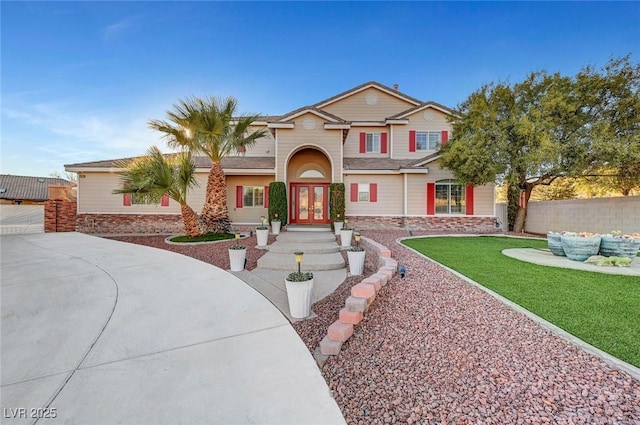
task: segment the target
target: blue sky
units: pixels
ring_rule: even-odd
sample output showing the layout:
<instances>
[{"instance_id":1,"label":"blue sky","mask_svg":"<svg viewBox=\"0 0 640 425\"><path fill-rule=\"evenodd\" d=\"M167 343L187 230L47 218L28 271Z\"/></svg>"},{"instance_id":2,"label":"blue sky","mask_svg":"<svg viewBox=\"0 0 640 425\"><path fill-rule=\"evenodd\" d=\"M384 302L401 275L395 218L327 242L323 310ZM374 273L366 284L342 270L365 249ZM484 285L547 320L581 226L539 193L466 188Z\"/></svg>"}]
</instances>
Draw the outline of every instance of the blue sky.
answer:
<instances>
[{"instance_id":1,"label":"blue sky","mask_svg":"<svg viewBox=\"0 0 640 425\"><path fill-rule=\"evenodd\" d=\"M314 103L373 79L388 86L398 83L402 92L425 101L432 100L453 108L484 83L501 80L520 81L531 71L543 69L572 76L587 64L602 66L611 58L631 53L634 63L640 60L640 2L514 2L56 2L1 2L1 173L45 176L56 170L62 173L64 164L140 155L153 144L166 148L159 134L147 129L147 120L162 118L177 100L189 96L235 96L243 112L279 114Z\"/></svg>"}]
</instances>

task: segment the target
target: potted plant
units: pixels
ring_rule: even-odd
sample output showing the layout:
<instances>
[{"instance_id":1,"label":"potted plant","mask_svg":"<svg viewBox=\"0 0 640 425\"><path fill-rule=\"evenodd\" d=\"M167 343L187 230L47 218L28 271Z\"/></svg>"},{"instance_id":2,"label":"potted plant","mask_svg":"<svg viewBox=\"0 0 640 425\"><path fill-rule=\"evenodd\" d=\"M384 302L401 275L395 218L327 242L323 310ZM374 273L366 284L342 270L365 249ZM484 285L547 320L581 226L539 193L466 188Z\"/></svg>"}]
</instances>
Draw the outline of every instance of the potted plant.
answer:
<instances>
[{"instance_id":1,"label":"potted plant","mask_svg":"<svg viewBox=\"0 0 640 425\"><path fill-rule=\"evenodd\" d=\"M256 231L257 241L257 245L261 247L267 246L268 242L269 230L265 223L265 217L261 215L261 226L257 227Z\"/></svg>"},{"instance_id":2,"label":"potted plant","mask_svg":"<svg viewBox=\"0 0 640 425\"><path fill-rule=\"evenodd\" d=\"M343 224L341 218L345 217L345 187L344 183L331 183L329 187L329 213L331 222L336 236L340 236L340 230Z\"/></svg>"},{"instance_id":3,"label":"potted plant","mask_svg":"<svg viewBox=\"0 0 640 425\"><path fill-rule=\"evenodd\" d=\"M344 226L340 231L341 242L341 246L346 247L352 246L351 245L351 241L353 233L353 229L348 228L348 219L344 218Z\"/></svg>"},{"instance_id":4,"label":"potted plant","mask_svg":"<svg viewBox=\"0 0 640 425\"><path fill-rule=\"evenodd\" d=\"M640 233L635 233L632 235L622 235L620 231L613 231L611 234L603 235L601 239L600 250L600 255L607 257L617 257L628 258L632 260L636 257L638 252L640 249Z\"/></svg>"},{"instance_id":5,"label":"potted plant","mask_svg":"<svg viewBox=\"0 0 640 425\"><path fill-rule=\"evenodd\" d=\"M271 230L273 235L278 235L283 226L287 224L288 209L287 206L287 192L285 183L280 181L274 181L269 184L268 216L271 225Z\"/></svg>"},{"instance_id":6,"label":"potted plant","mask_svg":"<svg viewBox=\"0 0 640 425\"><path fill-rule=\"evenodd\" d=\"M340 216L341 218L340 214L337 214L336 217L336 221L333 222L334 229L336 237L340 235L340 232L343 226L343 221L341 221Z\"/></svg>"},{"instance_id":7,"label":"potted plant","mask_svg":"<svg viewBox=\"0 0 640 425\"><path fill-rule=\"evenodd\" d=\"M271 221L271 226L272 234L275 235L279 235L281 226L281 222L279 218L278 217L278 213L275 213L273 218Z\"/></svg>"},{"instance_id":8,"label":"potted plant","mask_svg":"<svg viewBox=\"0 0 640 425\"><path fill-rule=\"evenodd\" d=\"M238 272L244 270L246 261L246 246L240 245L239 241L240 237L240 233L236 232L235 235L235 244L229 247L228 251L229 255L230 265L230 270L234 272Z\"/></svg>"},{"instance_id":9,"label":"potted plant","mask_svg":"<svg viewBox=\"0 0 640 425\"><path fill-rule=\"evenodd\" d=\"M563 251L564 251L567 258L576 261L584 261L591 256L598 254L600 248L601 236L588 232L579 232L581 233L564 232L561 238Z\"/></svg>"},{"instance_id":10,"label":"potted plant","mask_svg":"<svg viewBox=\"0 0 640 425\"><path fill-rule=\"evenodd\" d=\"M566 256L562 247L562 241L561 239L562 233L558 233L549 231L547 235L548 245L549 250L556 256Z\"/></svg>"},{"instance_id":11,"label":"potted plant","mask_svg":"<svg viewBox=\"0 0 640 425\"><path fill-rule=\"evenodd\" d=\"M290 312L291 317L299 319L308 317L311 313L311 306L314 281L313 273L309 272L301 272L301 264L303 257L303 252L294 252L295 258L298 265L298 271L290 273L285 279L285 283Z\"/></svg>"},{"instance_id":12,"label":"potted plant","mask_svg":"<svg viewBox=\"0 0 640 425\"><path fill-rule=\"evenodd\" d=\"M353 275L362 275L364 271L365 256L366 252L364 248L360 247L359 244L361 237L359 233L354 234L356 245L351 247L347 250L348 259L350 274Z\"/></svg>"}]
</instances>

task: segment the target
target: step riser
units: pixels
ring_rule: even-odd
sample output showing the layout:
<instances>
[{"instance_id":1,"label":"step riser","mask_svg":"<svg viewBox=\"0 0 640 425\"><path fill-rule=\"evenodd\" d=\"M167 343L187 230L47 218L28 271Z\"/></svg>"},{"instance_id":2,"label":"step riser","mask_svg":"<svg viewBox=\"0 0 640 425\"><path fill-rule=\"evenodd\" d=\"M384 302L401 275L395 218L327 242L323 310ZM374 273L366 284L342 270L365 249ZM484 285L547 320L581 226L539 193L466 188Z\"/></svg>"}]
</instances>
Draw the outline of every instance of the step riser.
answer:
<instances>
[{"instance_id":1,"label":"step riser","mask_svg":"<svg viewBox=\"0 0 640 425\"><path fill-rule=\"evenodd\" d=\"M286 237L284 235L278 236L276 240L279 242L286 243L337 243L334 235L330 233L325 234L317 233L318 237L311 238L302 233L293 235L289 233Z\"/></svg>"},{"instance_id":2,"label":"step riser","mask_svg":"<svg viewBox=\"0 0 640 425\"><path fill-rule=\"evenodd\" d=\"M340 252L340 248L336 246L332 247L320 248L315 248L308 246L303 245L299 245L297 248L284 246L278 246L274 244L269 246L269 252L286 254L290 254L292 255L296 252L301 250L306 254L324 254L329 253Z\"/></svg>"},{"instance_id":3,"label":"step riser","mask_svg":"<svg viewBox=\"0 0 640 425\"><path fill-rule=\"evenodd\" d=\"M301 267L301 271L305 272L310 271L320 271L337 270L341 269L345 267L345 263L343 261L342 263L338 263L315 265L312 264ZM282 264L276 264L262 263L259 259L257 263L258 268L281 271L297 271L297 265L298 264L294 263L290 265Z\"/></svg>"}]
</instances>

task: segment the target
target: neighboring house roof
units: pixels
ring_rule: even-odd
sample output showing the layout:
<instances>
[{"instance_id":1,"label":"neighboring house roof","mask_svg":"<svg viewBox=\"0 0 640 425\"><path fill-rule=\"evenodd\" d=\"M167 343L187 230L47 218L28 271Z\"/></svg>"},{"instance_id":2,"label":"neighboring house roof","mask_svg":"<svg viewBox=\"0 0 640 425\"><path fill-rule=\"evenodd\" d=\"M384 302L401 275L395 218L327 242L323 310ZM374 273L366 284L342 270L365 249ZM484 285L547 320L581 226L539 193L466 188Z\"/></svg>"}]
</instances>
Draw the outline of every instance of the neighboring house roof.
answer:
<instances>
[{"instance_id":1,"label":"neighboring house roof","mask_svg":"<svg viewBox=\"0 0 640 425\"><path fill-rule=\"evenodd\" d=\"M237 157L227 157L223 158L222 163L223 168L230 169L271 169L275 168L275 157L247 157L239 156ZM132 157L130 158L116 159L81 163L69 164L64 165L66 169L85 169L98 168L111 169L120 168L119 164L122 162L130 162L138 157ZM210 168L212 163L208 157L204 156L196 156L192 158L197 168Z\"/></svg>"},{"instance_id":2,"label":"neighboring house roof","mask_svg":"<svg viewBox=\"0 0 640 425\"><path fill-rule=\"evenodd\" d=\"M48 199L48 189L50 185L69 186L73 184L65 179L46 177L20 176L2 174L0 177L0 199L17 200L21 200L44 201Z\"/></svg>"}]
</instances>

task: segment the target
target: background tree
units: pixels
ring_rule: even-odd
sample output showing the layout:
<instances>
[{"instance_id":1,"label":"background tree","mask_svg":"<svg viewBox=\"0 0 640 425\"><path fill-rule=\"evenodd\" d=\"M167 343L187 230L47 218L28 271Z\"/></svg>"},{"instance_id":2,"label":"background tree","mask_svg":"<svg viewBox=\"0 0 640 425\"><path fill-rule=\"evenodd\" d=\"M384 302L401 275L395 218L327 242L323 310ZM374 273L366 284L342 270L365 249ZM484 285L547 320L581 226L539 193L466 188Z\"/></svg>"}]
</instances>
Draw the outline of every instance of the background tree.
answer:
<instances>
[{"instance_id":1,"label":"background tree","mask_svg":"<svg viewBox=\"0 0 640 425\"><path fill-rule=\"evenodd\" d=\"M203 233L199 225L197 213L187 204L187 194L190 188L198 185L195 175L195 166L189 152L183 152L165 157L157 147L153 146L148 151L146 156L127 161L122 161L116 165L124 170L119 173L123 188L112 191L116 194L128 193L136 196L145 203L158 203L165 194L180 204L182 217L186 233L190 237L196 237Z\"/></svg>"},{"instance_id":2,"label":"background tree","mask_svg":"<svg viewBox=\"0 0 640 425\"><path fill-rule=\"evenodd\" d=\"M458 181L467 185L480 185L494 182L507 185L508 201L509 229L520 233L524 229L527 205L534 187L541 185L549 185L560 176L581 174L588 165L589 139L586 134L588 118L585 98L576 88L575 80L556 74L551 74L542 71L532 73L522 82L512 85L504 83L486 85L470 95L457 109L452 123L453 130L450 142L441 150L443 166L453 171Z\"/></svg>"},{"instance_id":3,"label":"background tree","mask_svg":"<svg viewBox=\"0 0 640 425\"><path fill-rule=\"evenodd\" d=\"M244 151L254 145L258 139L267 135L267 130L262 129L251 132L251 123L257 119L258 115L248 115L236 117L237 101L231 97L224 99L209 97L207 98L191 98L179 101L172 111L167 111L168 121L158 120L151 120L149 124L150 128L163 132L169 146L188 150L195 155L202 154L208 157L212 163L207 182L206 195L200 219L208 230L215 232L228 232L230 227L226 195L226 181L221 162L224 157Z\"/></svg>"},{"instance_id":4,"label":"background tree","mask_svg":"<svg viewBox=\"0 0 640 425\"><path fill-rule=\"evenodd\" d=\"M591 111L593 124L592 128L593 146L592 157L593 167L588 173L598 176L605 176L603 180L606 185L627 196L634 190L640 189L640 64L631 64L629 56L613 59L599 71L589 66L579 73L577 78L584 86L592 88L590 94L594 106Z\"/></svg>"}]
</instances>

